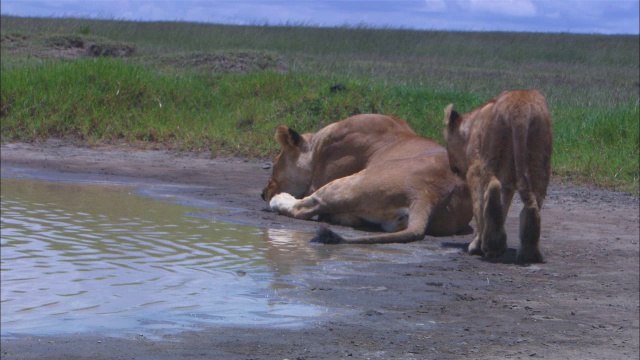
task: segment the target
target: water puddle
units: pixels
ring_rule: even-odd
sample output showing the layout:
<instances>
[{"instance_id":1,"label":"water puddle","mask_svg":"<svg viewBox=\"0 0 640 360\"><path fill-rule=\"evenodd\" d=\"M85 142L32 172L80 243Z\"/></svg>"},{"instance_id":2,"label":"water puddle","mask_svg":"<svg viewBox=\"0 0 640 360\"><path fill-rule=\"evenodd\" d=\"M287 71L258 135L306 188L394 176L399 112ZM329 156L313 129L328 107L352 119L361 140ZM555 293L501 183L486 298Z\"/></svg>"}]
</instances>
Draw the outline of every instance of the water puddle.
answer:
<instances>
[{"instance_id":1,"label":"water puddle","mask_svg":"<svg viewBox=\"0 0 640 360\"><path fill-rule=\"evenodd\" d=\"M1 177L0 277L1 281L1 333L3 338L19 335L53 335L91 332L119 336L135 333L153 337L169 333L215 325L264 326L300 326L310 320L340 310L311 305L280 294L292 289L304 288L306 278L318 276L338 279L346 274L359 271L359 266L372 262L409 262L423 260L432 250L390 246L311 246L308 241L312 234L285 229L264 229L251 226L212 221L209 212L214 205L200 199L184 198L185 188L168 185L137 184L128 186L121 183L95 182L74 183L21 177ZM3 176L16 174L3 170Z\"/></svg>"},{"instance_id":2,"label":"water puddle","mask_svg":"<svg viewBox=\"0 0 640 360\"><path fill-rule=\"evenodd\" d=\"M189 215L203 210L137 195L132 187L82 184L3 178L1 182L1 333L3 337L21 334L58 334L98 331L102 332L183 330L209 324L295 326L305 320L322 314L325 309L278 297L277 289L299 286L294 273L296 268L315 264L324 256L315 254L307 261L290 238L296 234L245 226L214 222L205 217ZM279 245L277 238L289 239Z\"/></svg>"}]
</instances>

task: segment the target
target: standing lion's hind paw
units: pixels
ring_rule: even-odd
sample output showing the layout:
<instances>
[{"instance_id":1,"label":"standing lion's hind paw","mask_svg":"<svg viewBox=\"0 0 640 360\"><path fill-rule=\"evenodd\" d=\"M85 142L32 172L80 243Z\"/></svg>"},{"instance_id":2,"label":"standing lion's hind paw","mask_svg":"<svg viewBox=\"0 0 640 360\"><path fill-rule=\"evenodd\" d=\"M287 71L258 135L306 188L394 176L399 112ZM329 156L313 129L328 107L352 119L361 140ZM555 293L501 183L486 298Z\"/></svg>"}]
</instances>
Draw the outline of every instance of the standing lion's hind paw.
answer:
<instances>
[{"instance_id":1,"label":"standing lion's hind paw","mask_svg":"<svg viewBox=\"0 0 640 360\"><path fill-rule=\"evenodd\" d=\"M519 263L529 264L532 263L546 263L543 256L542 255L539 251L534 251L524 252L521 250L519 250L516 258L516 262Z\"/></svg>"}]
</instances>

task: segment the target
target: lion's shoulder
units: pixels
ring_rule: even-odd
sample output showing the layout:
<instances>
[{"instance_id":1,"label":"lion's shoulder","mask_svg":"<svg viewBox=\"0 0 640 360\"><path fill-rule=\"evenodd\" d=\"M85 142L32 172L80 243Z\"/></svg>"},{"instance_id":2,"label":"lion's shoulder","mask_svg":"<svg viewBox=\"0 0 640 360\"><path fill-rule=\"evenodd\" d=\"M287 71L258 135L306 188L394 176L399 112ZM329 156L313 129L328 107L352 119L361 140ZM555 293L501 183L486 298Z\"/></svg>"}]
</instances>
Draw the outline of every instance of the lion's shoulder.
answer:
<instances>
[{"instance_id":1,"label":"lion's shoulder","mask_svg":"<svg viewBox=\"0 0 640 360\"><path fill-rule=\"evenodd\" d=\"M386 134L393 135L401 133L409 133L414 134L414 132L405 120L396 117L378 114L359 114L345 119L341 121L330 124L315 134L318 139L328 137L332 142L342 137L354 134L360 134L374 136L382 136Z\"/></svg>"},{"instance_id":2,"label":"lion's shoulder","mask_svg":"<svg viewBox=\"0 0 640 360\"><path fill-rule=\"evenodd\" d=\"M317 162L335 161L337 157L354 157L366 162L371 157L382 148L390 146L408 137L417 136L410 127L403 119L379 114L360 114L329 125L314 134L311 140L314 154L313 159Z\"/></svg>"}]
</instances>

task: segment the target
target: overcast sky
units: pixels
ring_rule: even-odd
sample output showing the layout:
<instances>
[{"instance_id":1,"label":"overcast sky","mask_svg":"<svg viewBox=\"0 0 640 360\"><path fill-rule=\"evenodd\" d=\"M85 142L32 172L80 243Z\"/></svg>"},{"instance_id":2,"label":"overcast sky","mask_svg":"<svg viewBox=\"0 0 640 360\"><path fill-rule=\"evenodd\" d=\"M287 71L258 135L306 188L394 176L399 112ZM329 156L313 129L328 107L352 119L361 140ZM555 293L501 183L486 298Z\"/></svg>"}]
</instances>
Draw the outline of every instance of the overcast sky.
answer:
<instances>
[{"instance_id":1,"label":"overcast sky","mask_svg":"<svg viewBox=\"0 0 640 360\"><path fill-rule=\"evenodd\" d=\"M76 17L152 21L160 20L206 22L212 23L276 25L287 24L317 26L363 25L381 27L436 30L560 32L615 34L639 34L639 0L333 0L110 0L2 0L0 4L2 15L49 17Z\"/></svg>"}]
</instances>

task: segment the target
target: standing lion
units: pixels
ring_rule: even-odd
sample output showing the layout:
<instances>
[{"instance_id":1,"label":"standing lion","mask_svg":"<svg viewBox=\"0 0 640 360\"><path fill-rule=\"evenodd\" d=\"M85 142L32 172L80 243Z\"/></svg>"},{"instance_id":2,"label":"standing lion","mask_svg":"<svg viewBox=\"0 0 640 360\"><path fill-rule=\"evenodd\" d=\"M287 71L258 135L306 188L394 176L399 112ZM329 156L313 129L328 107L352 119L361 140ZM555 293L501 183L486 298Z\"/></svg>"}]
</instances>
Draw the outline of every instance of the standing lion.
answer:
<instances>
[{"instance_id":1,"label":"standing lion","mask_svg":"<svg viewBox=\"0 0 640 360\"><path fill-rule=\"evenodd\" d=\"M474 217L477 227L477 234L469 246L468 251L473 254L483 254L489 258L499 257L507 250L507 244L504 222L516 189L524 205L520 215L520 245L516 260L523 262L544 262L539 248L540 228L540 212L549 183L553 136L550 115L544 95L535 90L525 91L506 91L465 115L458 114L451 103L445 110L445 138L451 169L467 181L471 193Z\"/></svg>"}]
</instances>

